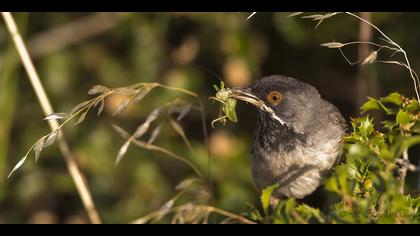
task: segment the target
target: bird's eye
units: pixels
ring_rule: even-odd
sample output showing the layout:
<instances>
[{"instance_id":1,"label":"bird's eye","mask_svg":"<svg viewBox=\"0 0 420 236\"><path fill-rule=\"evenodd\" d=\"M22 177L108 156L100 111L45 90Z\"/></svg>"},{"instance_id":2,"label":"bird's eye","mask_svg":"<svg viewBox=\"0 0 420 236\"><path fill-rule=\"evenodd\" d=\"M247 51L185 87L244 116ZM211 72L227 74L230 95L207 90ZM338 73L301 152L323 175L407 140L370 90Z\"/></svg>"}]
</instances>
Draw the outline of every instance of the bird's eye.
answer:
<instances>
[{"instance_id":1,"label":"bird's eye","mask_svg":"<svg viewBox=\"0 0 420 236\"><path fill-rule=\"evenodd\" d=\"M282 94L280 92L276 91L271 91L267 96L268 101L274 105L278 105L276 104L280 103L283 98Z\"/></svg>"}]
</instances>

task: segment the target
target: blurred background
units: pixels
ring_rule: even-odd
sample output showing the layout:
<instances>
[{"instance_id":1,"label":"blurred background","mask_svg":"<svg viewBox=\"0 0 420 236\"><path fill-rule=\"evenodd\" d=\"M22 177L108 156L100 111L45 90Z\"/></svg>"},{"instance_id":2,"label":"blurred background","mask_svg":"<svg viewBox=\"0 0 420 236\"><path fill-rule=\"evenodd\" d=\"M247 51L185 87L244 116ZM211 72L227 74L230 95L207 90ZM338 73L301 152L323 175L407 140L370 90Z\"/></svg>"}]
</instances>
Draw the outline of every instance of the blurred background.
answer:
<instances>
[{"instance_id":1,"label":"blurred background","mask_svg":"<svg viewBox=\"0 0 420 236\"><path fill-rule=\"evenodd\" d=\"M248 20L249 13L15 13L16 21L55 110L62 112L69 111L77 104L89 98L87 90L98 83L112 88L143 82L156 82L197 92L205 106L211 157L211 177L215 191L210 204L235 213L244 212L248 203L253 205L259 197L250 174L250 149L256 116L251 108L241 103L237 107L239 123L210 128L210 121L218 117L219 105L210 102L208 97L215 95L213 84L220 84L216 74L229 86L245 86L266 75L281 74L297 78L317 87L324 98L335 104L347 119L360 115L360 108L367 96L378 97L397 91L411 98L415 95L408 71L396 65L376 64L361 67L349 65L338 50L321 47L320 43L331 42L370 41L382 43L377 32L349 16L339 15L326 19L315 29L316 21L287 16L291 13L258 13ZM26 163L9 179L5 178L15 164L38 139L49 132L49 128L27 77L3 21L0 21L0 223L90 223L56 143L43 151L38 162L34 162L32 152ZM189 167L162 154L132 146L119 166L114 166L115 158L124 140L112 129L111 124L115 123L131 131L155 108L173 99L175 94L156 89L143 100L116 117L110 116L122 98L114 95L107 100L103 114L97 118L95 112L90 113L81 125L65 127L64 132L81 170L85 174L97 208L103 221L107 223L126 223L158 209L176 193L175 186L184 179L195 175ZM413 70L420 68L420 29L418 25L420 13L357 13L370 20L407 51ZM181 123L196 152L193 156L176 133L167 126L157 141L159 145L189 158L205 172L209 169L199 112L191 112ZM344 48L345 53L352 62L365 58L371 52L368 46L355 45ZM415 176L409 175L409 189L415 189L417 182ZM383 118L381 113L373 115L377 121ZM187 195L182 201L189 202ZM399 54L392 58L400 60Z\"/></svg>"}]
</instances>

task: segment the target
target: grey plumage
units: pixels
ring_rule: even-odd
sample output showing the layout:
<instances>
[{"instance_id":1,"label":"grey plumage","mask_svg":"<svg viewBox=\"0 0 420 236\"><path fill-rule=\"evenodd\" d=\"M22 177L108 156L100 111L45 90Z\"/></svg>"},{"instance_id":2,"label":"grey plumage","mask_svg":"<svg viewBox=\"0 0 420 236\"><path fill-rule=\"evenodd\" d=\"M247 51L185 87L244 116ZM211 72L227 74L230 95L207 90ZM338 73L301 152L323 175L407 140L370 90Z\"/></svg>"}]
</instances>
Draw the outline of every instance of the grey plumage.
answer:
<instances>
[{"instance_id":1,"label":"grey plumage","mask_svg":"<svg viewBox=\"0 0 420 236\"><path fill-rule=\"evenodd\" d=\"M328 102L322 99L317 89L310 85L293 78L276 75L257 80L247 91L256 96L273 109L275 113L285 124L281 124L265 111L258 110L258 121L254 137L252 152L252 173L257 187L262 189L278 182L279 187L274 193L274 197L294 197L301 198L311 193L320 185L323 175L337 163L342 149L342 139L345 133L345 121L336 107ZM280 103L274 105L269 102L266 95L273 91L278 91L283 95Z\"/></svg>"}]
</instances>

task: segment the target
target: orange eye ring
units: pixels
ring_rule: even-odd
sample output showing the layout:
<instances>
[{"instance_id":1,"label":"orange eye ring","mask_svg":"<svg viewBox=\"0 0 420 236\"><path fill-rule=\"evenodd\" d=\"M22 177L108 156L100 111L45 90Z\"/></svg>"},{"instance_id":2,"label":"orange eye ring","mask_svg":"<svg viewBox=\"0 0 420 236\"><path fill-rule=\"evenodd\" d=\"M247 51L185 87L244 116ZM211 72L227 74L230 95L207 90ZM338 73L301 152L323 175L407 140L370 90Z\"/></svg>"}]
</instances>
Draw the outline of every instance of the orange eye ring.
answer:
<instances>
[{"instance_id":1,"label":"orange eye ring","mask_svg":"<svg viewBox=\"0 0 420 236\"><path fill-rule=\"evenodd\" d=\"M267 96L268 101L274 105L276 105L280 103L283 99L283 97L281 93L277 91L271 91Z\"/></svg>"}]
</instances>

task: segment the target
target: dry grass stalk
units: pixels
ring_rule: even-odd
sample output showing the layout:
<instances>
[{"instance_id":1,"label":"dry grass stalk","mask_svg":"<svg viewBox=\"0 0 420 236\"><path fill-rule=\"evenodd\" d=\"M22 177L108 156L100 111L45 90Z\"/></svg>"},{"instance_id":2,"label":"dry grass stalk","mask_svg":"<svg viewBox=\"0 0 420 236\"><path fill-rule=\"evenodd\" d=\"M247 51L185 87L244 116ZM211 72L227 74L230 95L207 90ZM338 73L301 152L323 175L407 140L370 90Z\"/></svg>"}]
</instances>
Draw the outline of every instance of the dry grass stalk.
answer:
<instances>
[{"instance_id":1,"label":"dry grass stalk","mask_svg":"<svg viewBox=\"0 0 420 236\"><path fill-rule=\"evenodd\" d=\"M80 171L74 158L63 136L64 135L58 135L60 127L57 120L52 119L48 121L50 128L57 134L56 136L59 142L59 146L67 165L70 174L73 180L84 205L87 211L89 217L92 223L101 223L99 215L97 211L88 186L85 181L85 178ZM2 12L2 16L4 20L18 52L28 76L43 110L46 116L53 113L53 110L51 105L30 57L26 47L19 33L18 29L11 13L9 12ZM25 162L21 160L18 164Z\"/></svg>"}]
</instances>

